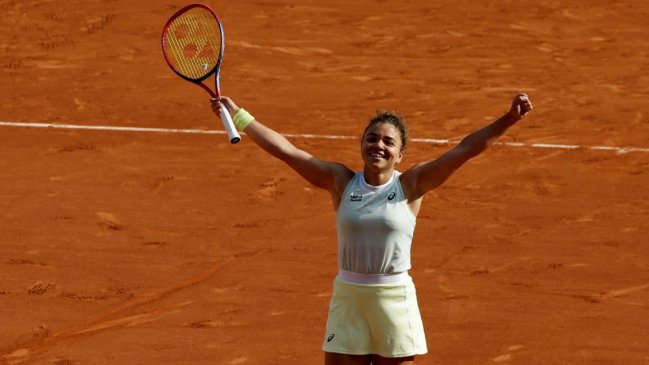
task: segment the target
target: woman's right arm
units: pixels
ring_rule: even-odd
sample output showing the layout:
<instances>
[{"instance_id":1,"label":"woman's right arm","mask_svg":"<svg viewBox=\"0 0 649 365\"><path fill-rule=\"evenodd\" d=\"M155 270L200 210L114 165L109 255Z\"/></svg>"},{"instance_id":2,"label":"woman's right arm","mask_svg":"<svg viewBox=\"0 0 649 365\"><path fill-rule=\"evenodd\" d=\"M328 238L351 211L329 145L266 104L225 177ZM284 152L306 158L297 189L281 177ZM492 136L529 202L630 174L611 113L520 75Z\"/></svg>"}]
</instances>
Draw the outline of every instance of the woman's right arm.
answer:
<instances>
[{"instance_id":1,"label":"woman's right arm","mask_svg":"<svg viewBox=\"0 0 649 365\"><path fill-rule=\"evenodd\" d=\"M256 120L252 120L244 129L246 135L265 151L286 163L312 185L330 191L336 208L346 185L355 173L342 164L320 160L305 151L298 148L280 134ZM229 97L220 97L220 104L218 99L212 99L212 109L218 114L222 102L233 117L240 109Z\"/></svg>"}]
</instances>

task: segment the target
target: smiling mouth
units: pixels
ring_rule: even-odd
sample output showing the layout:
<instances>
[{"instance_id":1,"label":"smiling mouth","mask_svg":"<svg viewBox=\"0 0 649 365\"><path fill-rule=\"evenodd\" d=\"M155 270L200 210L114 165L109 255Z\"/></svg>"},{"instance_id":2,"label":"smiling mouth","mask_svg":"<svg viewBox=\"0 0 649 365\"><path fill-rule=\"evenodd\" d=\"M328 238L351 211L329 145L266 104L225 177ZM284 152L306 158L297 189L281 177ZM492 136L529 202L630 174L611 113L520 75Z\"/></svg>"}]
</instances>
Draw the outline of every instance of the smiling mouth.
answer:
<instances>
[{"instance_id":1,"label":"smiling mouth","mask_svg":"<svg viewBox=\"0 0 649 365\"><path fill-rule=\"evenodd\" d=\"M370 157L378 159L381 159L385 157L382 154L378 153L373 152L375 153L369 153Z\"/></svg>"}]
</instances>

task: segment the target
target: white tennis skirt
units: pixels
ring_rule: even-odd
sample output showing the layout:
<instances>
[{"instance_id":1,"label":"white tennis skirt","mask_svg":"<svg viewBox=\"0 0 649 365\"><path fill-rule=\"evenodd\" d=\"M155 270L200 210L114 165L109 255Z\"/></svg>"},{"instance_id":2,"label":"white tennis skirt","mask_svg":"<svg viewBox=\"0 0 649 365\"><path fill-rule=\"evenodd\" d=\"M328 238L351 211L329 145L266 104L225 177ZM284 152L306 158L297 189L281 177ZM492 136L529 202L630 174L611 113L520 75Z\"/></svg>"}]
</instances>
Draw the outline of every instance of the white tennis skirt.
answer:
<instances>
[{"instance_id":1,"label":"white tennis skirt","mask_svg":"<svg viewBox=\"0 0 649 365\"><path fill-rule=\"evenodd\" d=\"M334 285L323 344L323 350L327 352L355 355L375 354L385 357L404 357L425 354L427 349L423 325L416 297L416 291L412 278L408 277L405 283L397 285L367 285L350 283L338 280L334 280Z\"/></svg>"}]
</instances>

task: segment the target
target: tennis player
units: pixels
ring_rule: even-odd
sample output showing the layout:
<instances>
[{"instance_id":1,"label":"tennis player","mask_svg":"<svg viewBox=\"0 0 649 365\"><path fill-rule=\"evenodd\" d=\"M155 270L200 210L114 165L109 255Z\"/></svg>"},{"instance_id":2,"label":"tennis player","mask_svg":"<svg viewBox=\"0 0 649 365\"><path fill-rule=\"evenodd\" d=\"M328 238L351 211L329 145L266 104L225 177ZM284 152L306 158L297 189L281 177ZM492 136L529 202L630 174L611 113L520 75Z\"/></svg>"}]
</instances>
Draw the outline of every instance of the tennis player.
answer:
<instances>
[{"instance_id":1,"label":"tennis player","mask_svg":"<svg viewBox=\"0 0 649 365\"><path fill-rule=\"evenodd\" d=\"M456 146L436 159L417 164L401 174L395 167L402 161L408 140L408 132L403 118L395 112L380 112L371 119L363 134L360 147L364 168L356 173L340 163L323 161L296 147L283 136L254 119L248 112L240 108L229 98L212 99L212 109L218 114L221 101L232 115L235 125L264 150L286 163L310 183L330 192L336 216L339 273L335 279L323 343L325 354L325 365L370 364L381 365L414 364L415 356L427 353L427 346L413 282L407 271L411 268L410 251L416 220L424 195L442 184L465 162L481 153L510 127L533 109L527 94L521 93L515 96L508 112L490 124L468 135Z\"/></svg>"}]
</instances>

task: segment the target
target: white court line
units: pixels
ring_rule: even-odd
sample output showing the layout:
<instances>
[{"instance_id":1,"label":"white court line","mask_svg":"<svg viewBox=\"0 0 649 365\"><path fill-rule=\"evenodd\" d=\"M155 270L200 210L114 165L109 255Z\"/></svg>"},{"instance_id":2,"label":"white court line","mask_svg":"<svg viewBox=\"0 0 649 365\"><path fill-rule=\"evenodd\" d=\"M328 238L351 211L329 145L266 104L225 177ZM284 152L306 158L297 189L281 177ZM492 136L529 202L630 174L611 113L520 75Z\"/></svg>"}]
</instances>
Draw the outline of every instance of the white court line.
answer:
<instances>
[{"instance_id":1,"label":"white court line","mask_svg":"<svg viewBox=\"0 0 649 365\"><path fill-rule=\"evenodd\" d=\"M10 122L0 121L0 126L36 128L68 129L85 130L119 131L136 132L171 133L188 134L225 134L225 131L215 130L179 129L155 128L131 127L107 126L96 126L65 124L37 123ZM591 146L559 144L535 143L505 142L495 142L494 145L510 147L522 147L552 149L583 149L592 150L613 151L619 154L623 154L631 152L649 152L649 148L633 147ZM302 134L291 134L285 133L284 137L295 138L320 139L356 139L360 137L334 135ZM412 138L410 142L443 145L456 144L459 142L444 139Z\"/></svg>"}]
</instances>

